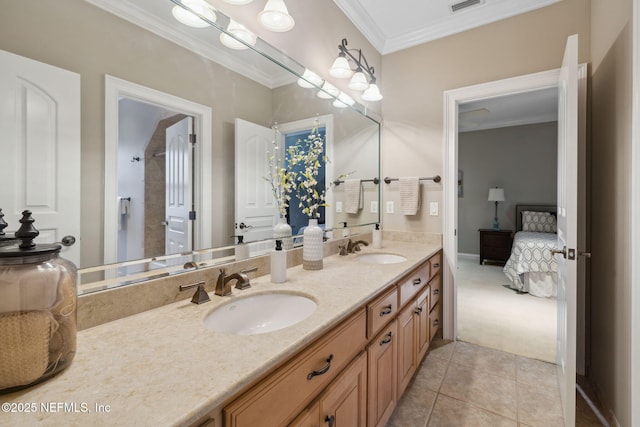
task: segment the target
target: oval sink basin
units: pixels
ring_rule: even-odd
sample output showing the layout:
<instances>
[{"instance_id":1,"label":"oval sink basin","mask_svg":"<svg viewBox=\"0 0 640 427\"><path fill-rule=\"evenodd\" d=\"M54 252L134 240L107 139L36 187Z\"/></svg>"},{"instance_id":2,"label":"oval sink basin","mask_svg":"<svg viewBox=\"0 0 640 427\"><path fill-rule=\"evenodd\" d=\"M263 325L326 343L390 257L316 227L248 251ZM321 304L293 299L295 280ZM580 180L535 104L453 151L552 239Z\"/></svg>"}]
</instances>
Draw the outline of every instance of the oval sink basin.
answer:
<instances>
[{"instance_id":1,"label":"oval sink basin","mask_svg":"<svg viewBox=\"0 0 640 427\"><path fill-rule=\"evenodd\" d=\"M371 264L393 264L403 262L407 260L407 258L403 256L394 254L384 253L370 253L368 254L363 254L358 256L357 259L360 262Z\"/></svg>"},{"instance_id":2,"label":"oval sink basin","mask_svg":"<svg viewBox=\"0 0 640 427\"><path fill-rule=\"evenodd\" d=\"M282 329L295 324L309 317L316 310L317 305L312 299L298 294L288 293L267 293L244 297L223 305L210 312L204 319L205 326L212 331L238 335L250 335L266 333Z\"/></svg>"}]
</instances>

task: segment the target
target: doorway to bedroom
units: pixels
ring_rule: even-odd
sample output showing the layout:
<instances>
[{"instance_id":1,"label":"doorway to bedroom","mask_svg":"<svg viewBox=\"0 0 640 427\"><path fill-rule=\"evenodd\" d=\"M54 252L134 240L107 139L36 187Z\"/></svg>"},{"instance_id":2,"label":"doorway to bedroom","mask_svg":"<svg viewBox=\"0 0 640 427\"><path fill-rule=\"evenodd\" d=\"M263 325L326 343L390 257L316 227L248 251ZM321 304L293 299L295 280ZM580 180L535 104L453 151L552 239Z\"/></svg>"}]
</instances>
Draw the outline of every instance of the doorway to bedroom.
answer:
<instances>
[{"instance_id":1,"label":"doorway to bedroom","mask_svg":"<svg viewBox=\"0 0 640 427\"><path fill-rule=\"evenodd\" d=\"M458 206L457 230L458 234L457 295L457 339L515 354L552 363L556 363L557 305L552 283L547 285L549 289L525 291L519 277L507 276L504 266L511 254L513 237L522 227L517 220L516 206L524 204L538 206L555 206L557 198L557 88L553 87L473 101L459 104L458 127ZM551 270L553 259L548 260L535 249L524 256L528 262L536 263L535 269Z\"/></svg>"}]
</instances>

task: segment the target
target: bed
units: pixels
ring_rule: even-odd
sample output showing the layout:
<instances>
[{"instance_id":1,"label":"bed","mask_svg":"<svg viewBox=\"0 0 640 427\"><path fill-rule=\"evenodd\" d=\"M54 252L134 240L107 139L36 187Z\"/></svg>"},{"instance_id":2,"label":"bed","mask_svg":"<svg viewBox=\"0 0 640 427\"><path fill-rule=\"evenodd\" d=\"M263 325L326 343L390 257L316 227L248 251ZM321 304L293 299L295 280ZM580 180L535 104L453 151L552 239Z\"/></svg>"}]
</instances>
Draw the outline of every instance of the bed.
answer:
<instances>
[{"instance_id":1,"label":"bed","mask_svg":"<svg viewBox=\"0 0 640 427\"><path fill-rule=\"evenodd\" d=\"M511 254L503 270L510 281L509 286L520 292L527 292L532 295L540 297L556 297L557 291L557 262L551 251L557 245L556 222L556 207L548 205L516 205L516 232L512 246Z\"/></svg>"}]
</instances>

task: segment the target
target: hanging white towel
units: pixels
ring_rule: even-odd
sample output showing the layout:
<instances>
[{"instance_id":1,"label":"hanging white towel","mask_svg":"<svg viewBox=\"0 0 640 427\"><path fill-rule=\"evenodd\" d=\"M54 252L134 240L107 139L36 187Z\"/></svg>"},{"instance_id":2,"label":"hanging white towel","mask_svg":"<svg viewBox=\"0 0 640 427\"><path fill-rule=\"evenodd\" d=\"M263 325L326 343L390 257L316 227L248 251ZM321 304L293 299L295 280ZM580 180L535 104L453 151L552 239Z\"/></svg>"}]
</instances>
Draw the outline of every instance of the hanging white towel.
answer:
<instances>
[{"instance_id":1,"label":"hanging white towel","mask_svg":"<svg viewBox=\"0 0 640 427\"><path fill-rule=\"evenodd\" d=\"M420 188L419 177L400 177L399 180L400 202L400 207L402 215L416 215L420 207Z\"/></svg>"},{"instance_id":2,"label":"hanging white towel","mask_svg":"<svg viewBox=\"0 0 640 427\"><path fill-rule=\"evenodd\" d=\"M130 198L118 197L118 231L122 230L125 222L130 211Z\"/></svg>"},{"instance_id":3,"label":"hanging white towel","mask_svg":"<svg viewBox=\"0 0 640 427\"><path fill-rule=\"evenodd\" d=\"M363 193L361 182L359 179L346 179L345 182L345 212L351 214L356 214L363 206L363 198L362 191Z\"/></svg>"}]
</instances>

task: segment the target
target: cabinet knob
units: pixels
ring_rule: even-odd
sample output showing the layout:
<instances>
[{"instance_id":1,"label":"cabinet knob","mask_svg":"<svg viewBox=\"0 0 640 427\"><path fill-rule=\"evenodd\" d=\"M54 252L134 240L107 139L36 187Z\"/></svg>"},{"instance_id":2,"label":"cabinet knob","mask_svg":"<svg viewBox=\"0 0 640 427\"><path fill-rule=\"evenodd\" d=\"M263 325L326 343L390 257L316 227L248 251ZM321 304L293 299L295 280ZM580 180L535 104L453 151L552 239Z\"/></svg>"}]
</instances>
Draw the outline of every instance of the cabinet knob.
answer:
<instances>
[{"instance_id":1,"label":"cabinet knob","mask_svg":"<svg viewBox=\"0 0 640 427\"><path fill-rule=\"evenodd\" d=\"M326 416L325 420L324 420L328 425L329 427L333 427L335 423L335 416L331 415L332 416Z\"/></svg>"}]
</instances>

